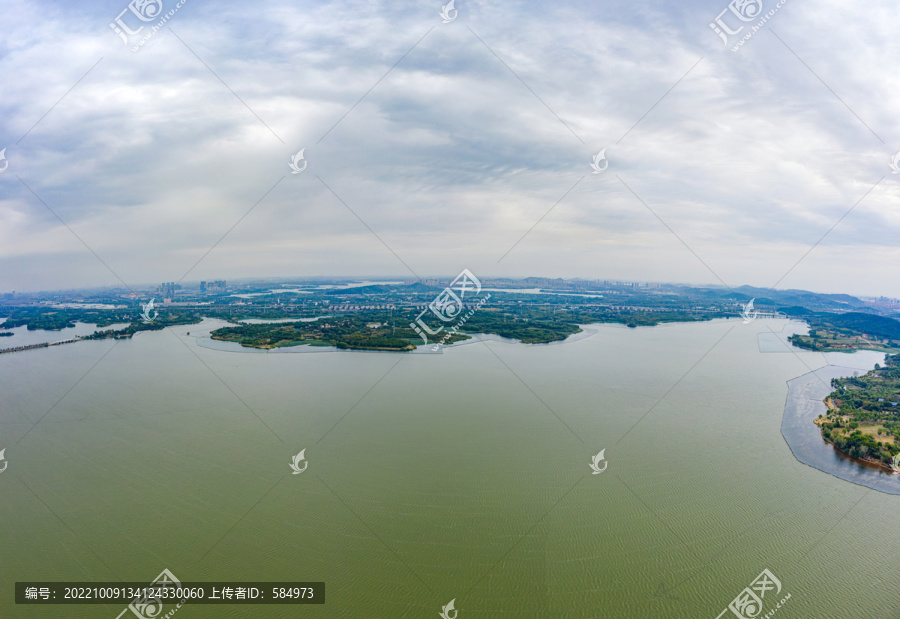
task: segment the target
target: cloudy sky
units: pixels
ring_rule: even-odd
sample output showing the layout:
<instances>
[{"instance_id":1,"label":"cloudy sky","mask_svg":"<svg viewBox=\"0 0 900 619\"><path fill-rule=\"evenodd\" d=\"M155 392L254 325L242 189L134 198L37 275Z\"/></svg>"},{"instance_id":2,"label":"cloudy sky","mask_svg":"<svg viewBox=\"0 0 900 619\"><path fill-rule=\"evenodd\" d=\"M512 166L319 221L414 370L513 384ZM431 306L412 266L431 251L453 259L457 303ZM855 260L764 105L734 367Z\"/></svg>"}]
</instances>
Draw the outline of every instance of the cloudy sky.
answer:
<instances>
[{"instance_id":1,"label":"cloudy sky","mask_svg":"<svg viewBox=\"0 0 900 619\"><path fill-rule=\"evenodd\" d=\"M835 1L761 0L761 12L772 16L735 52L731 48L756 25L760 2L687 1L493 2L458 0L442 22L442 1L332 2L261 0L251 3L161 0L161 12L173 15L154 33L156 2L101 0L89 3L0 0L0 149L6 148L0 176L0 292L264 276L451 277L466 267L480 276L574 277L803 288L825 292L899 296L900 177L889 166L900 145L900 18L894 1L872 0L862 8ZM709 25L719 19L733 34L727 47ZM288 164L302 148L306 169L294 175ZM604 148L606 170L594 175L590 163ZM117 20L138 34L118 36L110 25Z\"/></svg>"}]
</instances>

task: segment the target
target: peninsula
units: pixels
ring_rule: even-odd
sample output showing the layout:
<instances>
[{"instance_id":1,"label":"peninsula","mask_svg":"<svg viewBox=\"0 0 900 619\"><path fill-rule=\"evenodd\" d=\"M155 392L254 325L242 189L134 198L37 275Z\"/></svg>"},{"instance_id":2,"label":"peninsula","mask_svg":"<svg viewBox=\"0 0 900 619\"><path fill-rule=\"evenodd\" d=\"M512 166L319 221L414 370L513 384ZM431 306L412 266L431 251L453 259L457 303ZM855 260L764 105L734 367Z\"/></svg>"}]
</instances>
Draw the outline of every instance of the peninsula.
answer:
<instances>
[{"instance_id":1,"label":"peninsula","mask_svg":"<svg viewBox=\"0 0 900 619\"><path fill-rule=\"evenodd\" d=\"M832 379L831 384L834 390L826 399L827 413L814 420L821 430L823 438L838 450L854 458L891 469L894 457L900 452L900 355L888 355L884 366L876 365L874 370L862 376Z\"/></svg>"}]
</instances>

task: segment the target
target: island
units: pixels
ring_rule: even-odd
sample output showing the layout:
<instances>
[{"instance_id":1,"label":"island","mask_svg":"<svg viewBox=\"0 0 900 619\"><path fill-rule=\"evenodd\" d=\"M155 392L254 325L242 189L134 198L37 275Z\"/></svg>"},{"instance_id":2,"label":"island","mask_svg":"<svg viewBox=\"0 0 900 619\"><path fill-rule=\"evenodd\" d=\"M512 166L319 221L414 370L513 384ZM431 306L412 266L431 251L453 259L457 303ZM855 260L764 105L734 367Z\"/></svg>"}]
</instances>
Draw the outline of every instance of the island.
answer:
<instances>
[{"instance_id":1,"label":"island","mask_svg":"<svg viewBox=\"0 0 900 619\"><path fill-rule=\"evenodd\" d=\"M476 334L490 334L514 340L524 344L544 344L561 341L582 331L580 324L597 323L620 323L632 328L639 326L653 326L665 322L686 322L712 319L713 315L700 317L684 312L594 311L583 308L551 308L529 305L505 304L497 306L466 306L468 317L465 323L453 329L455 322L449 322L447 328L426 340L412 327L422 310L362 310L350 315L339 315L314 321L272 322L219 328L211 333L212 339L239 343L243 346L265 349L303 345L333 346L343 349L410 351L420 345L451 344L469 339Z\"/></svg>"},{"instance_id":2,"label":"island","mask_svg":"<svg viewBox=\"0 0 900 619\"><path fill-rule=\"evenodd\" d=\"M413 341L417 337L414 331L408 327L397 329L395 325L386 323L380 315L376 318L363 315L349 315L337 317L326 317L313 321L279 322L256 324L244 324L239 326L219 328L211 333L212 339L239 343L243 346L262 349L307 345L314 346L332 346L343 349L395 351L408 351L417 348Z\"/></svg>"}]
</instances>

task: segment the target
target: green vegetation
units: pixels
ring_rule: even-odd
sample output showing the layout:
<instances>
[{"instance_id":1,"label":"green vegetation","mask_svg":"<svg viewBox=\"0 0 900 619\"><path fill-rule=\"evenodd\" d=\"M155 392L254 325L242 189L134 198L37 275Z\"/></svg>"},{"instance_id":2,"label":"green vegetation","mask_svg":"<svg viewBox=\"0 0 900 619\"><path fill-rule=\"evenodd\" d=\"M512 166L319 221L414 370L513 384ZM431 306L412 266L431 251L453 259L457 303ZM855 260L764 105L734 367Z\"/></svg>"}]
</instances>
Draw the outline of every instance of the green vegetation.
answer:
<instances>
[{"instance_id":1,"label":"green vegetation","mask_svg":"<svg viewBox=\"0 0 900 619\"><path fill-rule=\"evenodd\" d=\"M10 312L6 321L0 324L0 329L10 329L24 325L29 330L61 330L67 328L74 328L76 322L91 323L96 323L98 327L105 327L117 323L124 323L131 322L136 316L135 311L126 309L114 310L93 310L63 309L53 310L45 308L22 308Z\"/></svg>"},{"instance_id":2,"label":"green vegetation","mask_svg":"<svg viewBox=\"0 0 900 619\"><path fill-rule=\"evenodd\" d=\"M226 305L222 306L210 306L202 309L203 316L209 318L216 318L232 322L236 322L250 318L263 320L306 319L318 317L330 313L324 309L310 309L306 310L292 306L271 308L267 307L258 308L253 306L246 308Z\"/></svg>"},{"instance_id":3,"label":"green vegetation","mask_svg":"<svg viewBox=\"0 0 900 619\"><path fill-rule=\"evenodd\" d=\"M831 380L835 389L826 400L829 412L816 420L826 441L833 443L836 448L852 457L883 465L890 465L894 455L900 452L900 355L891 355L886 358L884 368L877 365L874 370L861 377L851 377Z\"/></svg>"},{"instance_id":4,"label":"green vegetation","mask_svg":"<svg viewBox=\"0 0 900 619\"><path fill-rule=\"evenodd\" d=\"M580 324L595 323L614 323L623 324L630 328L635 328L639 326L656 326L662 323L708 321L717 318L727 318L735 316L725 312L712 311L701 315L684 311L650 312L606 312L596 311L583 311L576 313L575 317Z\"/></svg>"},{"instance_id":5,"label":"green vegetation","mask_svg":"<svg viewBox=\"0 0 900 619\"><path fill-rule=\"evenodd\" d=\"M138 320L121 329L101 331L96 331L91 335L82 339L96 339L125 338L133 336L136 333L142 331L157 331L172 326L198 323L202 321L202 317L198 314L192 311L167 311L163 312L159 312L158 316L151 322L147 323Z\"/></svg>"},{"instance_id":6,"label":"green vegetation","mask_svg":"<svg viewBox=\"0 0 900 619\"><path fill-rule=\"evenodd\" d=\"M546 343L563 340L570 335L581 331L580 327L572 322L572 315L565 312L558 312L551 309L535 308L492 308L486 305L474 313L460 330L469 334L479 333L490 334L517 340L527 344Z\"/></svg>"},{"instance_id":7,"label":"green vegetation","mask_svg":"<svg viewBox=\"0 0 900 619\"><path fill-rule=\"evenodd\" d=\"M803 313L801 308L790 308L792 315L802 316L810 325L810 332L808 336L796 335L790 337L789 341L797 347L817 351L842 351L864 349L886 352L900 351L900 321L888 317L854 312L839 314L816 312Z\"/></svg>"},{"instance_id":8,"label":"green vegetation","mask_svg":"<svg viewBox=\"0 0 900 619\"><path fill-rule=\"evenodd\" d=\"M198 323L204 317L224 319L237 324L213 331L213 339L237 342L246 347L267 348L303 345L327 345L348 349L408 351L425 343L420 334L410 327L422 311L406 305L394 310L365 308L336 311L348 299L330 292L300 307L267 298L256 298L237 304L230 301L203 307L159 307L159 316L152 323L142 323L138 307L111 309L52 309L45 307L9 308L7 321L0 326L0 330L26 325L30 329L59 330L75 326L75 322L96 323L100 328L117 323L128 323L127 327L113 331L97 332L86 339L127 338L137 332L159 330L169 326ZM651 326L666 322L704 320L731 315L716 308L699 313L663 306L656 310L611 309L597 304L597 298L583 297L541 296L495 293L490 302L471 314L457 332L450 331L459 321L440 322L428 311L423 318L432 328L445 327L438 334L429 336L428 344L450 344L468 339L475 333L493 334L531 345L560 341L581 331L580 323L621 323L630 327ZM387 305L401 302L395 298L382 298L389 287L366 287L370 295L351 294L354 303ZM427 286L408 286L420 308L434 300L435 291ZM291 322L246 325L237 322L251 317L270 320L297 319ZM321 320L306 322L299 319L324 316Z\"/></svg>"},{"instance_id":9,"label":"green vegetation","mask_svg":"<svg viewBox=\"0 0 900 619\"><path fill-rule=\"evenodd\" d=\"M422 341L406 323L398 328L388 324L388 315L368 312L363 314L350 314L337 317L323 318L318 321L243 325L217 329L210 335L216 340L237 342L246 347L267 349L308 344L329 345L344 349L359 349L405 351L415 349L414 340ZM465 338L457 335L456 340Z\"/></svg>"},{"instance_id":10,"label":"green vegetation","mask_svg":"<svg viewBox=\"0 0 900 619\"><path fill-rule=\"evenodd\" d=\"M419 316L417 311L404 309L389 313L384 310L362 310L354 313L336 314L318 321L241 325L216 329L212 334L212 339L237 342L244 346L265 349L309 344L330 345L338 348L407 351L424 344L424 340L409 325ZM560 341L582 331L578 324L595 323L621 323L631 327L656 325L665 322L679 322L711 319L714 315L701 317L679 312L609 312L592 307L578 308L557 308L516 303L497 306L485 305L472 314L458 332L448 335L448 331L457 321L446 322L445 330L429 338L429 345L441 342L448 344L468 339L474 334L492 334L530 344L539 344ZM425 319L436 328L435 318L426 314Z\"/></svg>"},{"instance_id":11,"label":"green vegetation","mask_svg":"<svg viewBox=\"0 0 900 619\"><path fill-rule=\"evenodd\" d=\"M9 313L6 321L0 324L0 329L6 330L25 325L28 330L50 330L54 331L75 327L76 322L96 324L99 329L115 324L130 323L122 329L99 331L82 339L103 339L119 337L131 337L135 332L159 330L169 326L198 323L203 319L196 310L162 309L154 321L147 323L142 322L140 310L134 308L104 309L51 309L39 307L33 308L17 308ZM0 336L12 335L12 333L0 331Z\"/></svg>"},{"instance_id":12,"label":"green vegetation","mask_svg":"<svg viewBox=\"0 0 900 619\"><path fill-rule=\"evenodd\" d=\"M216 339L238 342L245 346L263 348L303 345L337 346L342 348L405 351L426 343L410 324L442 293L444 282L376 283L347 288L344 281L321 280L287 284L262 281L234 285L228 292L209 293L191 285L177 290L177 305L158 305L159 316L151 323L142 323L140 307L132 291L75 292L75 296L63 294L28 296L0 303L0 316L8 316L0 332L24 325L29 329L63 330L74 326L76 322L94 323L102 328L118 322L129 325L114 332L96 333L91 338L128 337L137 332L199 322L204 317L225 320L233 324L214 333ZM900 321L868 312L869 304L848 295L823 295L797 290L775 291L744 287L736 289L691 287L598 281L530 279L483 281L491 296L466 297L466 309L451 321L441 321L428 310L421 318L439 333L429 334L427 344L458 342L478 333L492 334L533 345L561 341L581 330L579 324L616 323L632 328L675 322L705 321L720 318L737 318L742 306L753 297L758 310L777 311L810 322L811 334L790 338L795 345L812 350L849 350L861 348L900 352ZM249 318L291 321L248 326L240 322ZM94 309L70 303L112 306L116 309ZM148 291L142 295L145 301L161 293ZM489 301L469 315L476 302ZM308 323L302 320L324 316L328 318Z\"/></svg>"}]
</instances>

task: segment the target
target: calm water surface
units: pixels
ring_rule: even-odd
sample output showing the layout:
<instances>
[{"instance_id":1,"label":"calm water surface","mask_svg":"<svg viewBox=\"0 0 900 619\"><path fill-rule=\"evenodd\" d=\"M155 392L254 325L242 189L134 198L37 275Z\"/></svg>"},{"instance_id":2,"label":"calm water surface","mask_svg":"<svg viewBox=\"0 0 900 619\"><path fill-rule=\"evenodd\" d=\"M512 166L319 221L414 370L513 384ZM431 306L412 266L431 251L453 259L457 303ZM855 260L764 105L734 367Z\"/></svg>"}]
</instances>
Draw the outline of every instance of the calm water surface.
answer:
<instances>
[{"instance_id":1,"label":"calm water surface","mask_svg":"<svg viewBox=\"0 0 900 619\"><path fill-rule=\"evenodd\" d=\"M76 322L74 327L57 330L28 330L26 325L5 330L1 332L13 334L9 336L0 337L0 349L43 343L50 343L90 335L97 331L103 331L113 329L120 329L126 327L129 323L118 323L100 328L96 324ZM0 318L0 324L6 321L6 318Z\"/></svg>"},{"instance_id":2,"label":"calm water surface","mask_svg":"<svg viewBox=\"0 0 900 619\"><path fill-rule=\"evenodd\" d=\"M16 580L150 581L166 567L182 580L326 581L325 606L183 606L177 617L434 617L453 598L460 617L715 618L765 568L776 575L791 598L776 617L900 618L896 571L900 498L856 485L797 462L780 431L789 380L833 362L819 353L775 354L760 352L758 333L783 330L786 321L760 320L746 326L734 320L633 329L595 324L590 335L562 345L530 346L490 340L419 355L326 351L313 354L244 354L197 345L218 322L140 334L130 340L85 342L0 357L0 442L10 466L0 477L0 617L116 617L125 606L15 607L11 598ZM290 458L305 447L308 470L291 476ZM592 476L590 458L604 448L608 469Z\"/></svg>"}]
</instances>

